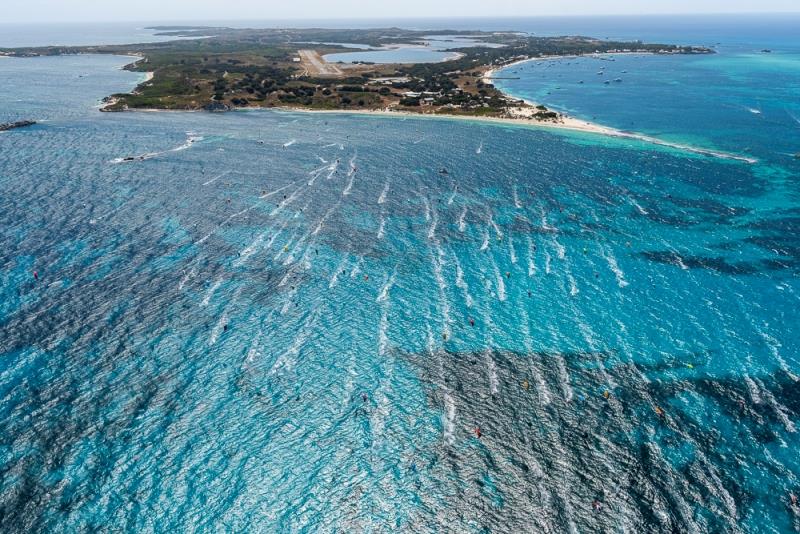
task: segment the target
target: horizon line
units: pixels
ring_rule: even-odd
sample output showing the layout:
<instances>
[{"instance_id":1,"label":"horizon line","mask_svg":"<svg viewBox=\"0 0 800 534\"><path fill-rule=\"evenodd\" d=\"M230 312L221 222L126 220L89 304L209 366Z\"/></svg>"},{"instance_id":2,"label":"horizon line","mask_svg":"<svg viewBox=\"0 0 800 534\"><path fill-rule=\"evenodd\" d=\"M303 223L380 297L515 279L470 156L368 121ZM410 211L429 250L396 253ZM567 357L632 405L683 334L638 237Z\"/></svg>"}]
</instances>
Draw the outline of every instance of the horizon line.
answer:
<instances>
[{"instance_id":1,"label":"horizon line","mask_svg":"<svg viewBox=\"0 0 800 534\"><path fill-rule=\"evenodd\" d=\"M391 16L387 17L377 16L329 17L318 18L308 17L290 17L268 18L251 17L247 18L223 18L219 19L205 18L165 19L146 19L80 20L76 19L56 21L55 20L37 21L28 20L0 22L0 26L24 24L88 24L127 23L138 24L157 23L161 24L183 22L216 22L220 23L235 22L293 22L304 21L321 22L328 21L332 22L359 21L386 21L399 20L403 21L418 20L422 21L439 20L467 20L519 18L539 19L558 18L601 18L624 17L645 17L649 18L668 17L746 16L761 16L800 15L799 11L755 11L707 12L688 13L684 12L646 13L608 13L586 14L554 14L538 15L534 14L516 15L460 15L456 16L440 15L435 15L423 17L417 16Z\"/></svg>"}]
</instances>

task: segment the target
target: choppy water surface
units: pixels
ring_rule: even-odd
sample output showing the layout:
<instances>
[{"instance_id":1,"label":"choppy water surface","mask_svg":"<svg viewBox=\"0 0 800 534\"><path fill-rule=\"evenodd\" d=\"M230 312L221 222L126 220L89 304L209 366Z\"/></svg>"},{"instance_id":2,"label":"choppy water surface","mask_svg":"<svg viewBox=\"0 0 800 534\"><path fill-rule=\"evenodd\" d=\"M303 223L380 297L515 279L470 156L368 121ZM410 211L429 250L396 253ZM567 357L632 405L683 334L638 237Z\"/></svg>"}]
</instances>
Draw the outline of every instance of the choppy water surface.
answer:
<instances>
[{"instance_id":1,"label":"choppy water surface","mask_svg":"<svg viewBox=\"0 0 800 534\"><path fill-rule=\"evenodd\" d=\"M757 165L694 156L637 143L467 122L268 112L99 114L92 107L100 97L136 83L136 75L115 70L125 59L84 57L0 61L0 120L32 117L47 122L0 135L0 523L3 531L440 531L786 532L798 528L798 509L789 504L789 493L800 491L797 427L800 410L798 164L763 152Z\"/></svg>"}]
</instances>

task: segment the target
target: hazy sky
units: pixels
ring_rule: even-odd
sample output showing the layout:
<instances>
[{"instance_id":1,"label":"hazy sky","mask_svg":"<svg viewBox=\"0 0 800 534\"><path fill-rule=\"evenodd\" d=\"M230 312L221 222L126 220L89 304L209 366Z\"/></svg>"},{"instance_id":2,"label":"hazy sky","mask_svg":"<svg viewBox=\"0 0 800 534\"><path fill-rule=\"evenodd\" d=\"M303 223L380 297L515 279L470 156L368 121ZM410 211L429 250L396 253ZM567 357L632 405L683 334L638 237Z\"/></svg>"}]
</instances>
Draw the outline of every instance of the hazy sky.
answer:
<instances>
[{"instance_id":1,"label":"hazy sky","mask_svg":"<svg viewBox=\"0 0 800 534\"><path fill-rule=\"evenodd\" d=\"M0 22L128 21L286 19L364 18L464 16L514 16L622 14L690 13L788 12L800 11L800 0L295 0L64 0L0 0Z\"/></svg>"}]
</instances>

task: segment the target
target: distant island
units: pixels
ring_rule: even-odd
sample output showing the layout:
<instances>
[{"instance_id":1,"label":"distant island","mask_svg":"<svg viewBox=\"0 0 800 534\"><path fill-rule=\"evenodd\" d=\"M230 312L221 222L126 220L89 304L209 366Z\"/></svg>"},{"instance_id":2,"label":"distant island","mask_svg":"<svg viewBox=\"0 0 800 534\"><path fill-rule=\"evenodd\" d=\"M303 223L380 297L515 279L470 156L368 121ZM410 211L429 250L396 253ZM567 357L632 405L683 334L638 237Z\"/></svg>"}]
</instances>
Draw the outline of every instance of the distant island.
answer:
<instances>
[{"instance_id":1,"label":"distant island","mask_svg":"<svg viewBox=\"0 0 800 534\"><path fill-rule=\"evenodd\" d=\"M37 124L37 121L27 120L18 121L7 123L0 123L0 132L31 126Z\"/></svg>"},{"instance_id":2,"label":"distant island","mask_svg":"<svg viewBox=\"0 0 800 534\"><path fill-rule=\"evenodd\" d=\"M453 30L415 31L393 28L352 30L340 29L237 29L218 27L162 26L151 29L177 40L155 43L125 45L0 49L0 54L19 57L72 54L112 54L137 56L141 59L127 66L128 70L148 73L148 78L131 93L111 95L105 101L104 111L144 110L194 110L225 111L238 108L279 107L314 110L375 110L522 119L550 122L563 121L563 116L544 107L509 97L495 88L490 77L495 70L516 62L537 58L607 53L702 54L713 51L699 47L608 41L579 36L539 37L513 32L457 31ZM474 46L449 49L455 59L440 62L405 64L329 63L322 57L328 54L421 45L432 36L441 39L469 39ZM361 49L341 43L356 43Z\"/></svg>"}]
</instances>

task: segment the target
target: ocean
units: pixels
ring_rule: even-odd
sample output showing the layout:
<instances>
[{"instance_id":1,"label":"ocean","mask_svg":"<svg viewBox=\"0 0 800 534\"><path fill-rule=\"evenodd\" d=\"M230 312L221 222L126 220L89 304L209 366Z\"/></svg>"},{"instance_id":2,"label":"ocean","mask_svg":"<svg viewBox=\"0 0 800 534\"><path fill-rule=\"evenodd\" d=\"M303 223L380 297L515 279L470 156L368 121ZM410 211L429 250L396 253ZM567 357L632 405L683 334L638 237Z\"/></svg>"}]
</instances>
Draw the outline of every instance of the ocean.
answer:
<instances>
[{"instance_id":1,"label":"ocean","mask_svg":"<svg viewBox=\"0 0 800 534\"><path fill-rule=\"evenodd\" d=\"M0 529L4 532L788 532L800 530L798 435L800 408L800 159L800 42L791 29L800 17L585 18L382 22L418 27L474 27L713 45L719 53L707 56L619 56L525 63L508 69L503 89L597 123L756 158L754 165L626 139L464 120L262 111L226 113L98 113L101 97L134 88L143 75L119 70L130 58L93 56L0 59L0 122L35 118L37 126L0 133ZM49 29L26 29L24 44L47 44ZM60 34L77 42L90 31L82 28Z\"/></svg>"}]
</instances>

